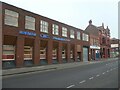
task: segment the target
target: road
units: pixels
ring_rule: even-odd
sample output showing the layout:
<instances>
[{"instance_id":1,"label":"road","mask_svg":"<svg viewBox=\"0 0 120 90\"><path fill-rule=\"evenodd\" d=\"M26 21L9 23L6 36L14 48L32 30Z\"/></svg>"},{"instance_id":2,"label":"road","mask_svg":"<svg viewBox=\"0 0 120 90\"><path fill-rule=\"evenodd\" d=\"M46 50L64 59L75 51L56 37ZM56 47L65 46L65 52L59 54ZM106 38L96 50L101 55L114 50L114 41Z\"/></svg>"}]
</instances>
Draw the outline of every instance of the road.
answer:
<instances>
[{"instance_id":1,"label":"road","mask_svg":"<svg viewBox=\"0 0 120 90\"><path fill-rule=\"evenodd\" d=\"M3 77L3 88L118 88L118 60L111 60L107 61L93 64L83 65L78 67L63 69L50 71L44 72L31 73L27 74L17 75L5 77Z\"/></svg>"}]
</instances>

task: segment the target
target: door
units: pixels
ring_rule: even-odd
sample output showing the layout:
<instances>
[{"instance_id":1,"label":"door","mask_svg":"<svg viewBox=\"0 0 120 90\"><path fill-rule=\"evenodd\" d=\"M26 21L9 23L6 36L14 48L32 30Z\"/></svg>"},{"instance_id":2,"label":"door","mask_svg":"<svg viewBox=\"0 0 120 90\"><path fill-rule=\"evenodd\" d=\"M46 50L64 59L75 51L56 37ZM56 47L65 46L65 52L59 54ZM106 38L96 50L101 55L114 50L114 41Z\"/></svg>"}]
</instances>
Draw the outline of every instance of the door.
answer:
<instances>
[{"instance_id":1,"label":"door","mask_svg":"<svg viewBox=\"0 0 120 90\"><path fill-rule=\"evenodd\" d=\"M96 50L96 57L98 60L99 56L99 52L100 51Z\"/></svg>"},{"instance_id":2,"label":"door","mask_svg":"<svg viewBox=\"0 0 120 90\"><path fill-rule=\"evenodd\" d=\"M88 48L87 47L83 47L83 61L88 61Z\"/></svg>"},{"instance_id":3,"label":"door","mask_svg":"<svg viewBox=\"0 0 120 90\"><path fill-rule=\"evenodd\" d=\"M81 52L77 52L77 60L80 61L81 61Z\"/></svg>"}]
</instances>

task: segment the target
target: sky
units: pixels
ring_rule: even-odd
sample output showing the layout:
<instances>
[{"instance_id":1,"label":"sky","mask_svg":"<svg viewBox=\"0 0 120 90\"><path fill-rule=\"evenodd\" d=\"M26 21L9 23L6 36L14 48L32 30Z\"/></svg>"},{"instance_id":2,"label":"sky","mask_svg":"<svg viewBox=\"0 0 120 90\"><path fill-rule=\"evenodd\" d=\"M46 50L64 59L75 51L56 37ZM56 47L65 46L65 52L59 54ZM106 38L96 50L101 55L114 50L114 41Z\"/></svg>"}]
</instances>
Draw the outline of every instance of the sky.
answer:
<instances>
[{"instance_id":1,"label":"sky","mask_svg":"<svg viewBox=\"0 0 120 90\"><path fill-rule=\"evenodd\" d=\"M7 3L21 8L38 14L44 16L58 21L75 27L80 29L85 30L85 29L88 25L88 21L91 20L92 20L92 24L96 26L101 26L103 22L106 29L107 25L108 26L110 30L111 36L111 38L116 37L114 38L118 38L118 4L119 0L0 0L0 1L5 2Z\"/></svg>"}]
</instances>

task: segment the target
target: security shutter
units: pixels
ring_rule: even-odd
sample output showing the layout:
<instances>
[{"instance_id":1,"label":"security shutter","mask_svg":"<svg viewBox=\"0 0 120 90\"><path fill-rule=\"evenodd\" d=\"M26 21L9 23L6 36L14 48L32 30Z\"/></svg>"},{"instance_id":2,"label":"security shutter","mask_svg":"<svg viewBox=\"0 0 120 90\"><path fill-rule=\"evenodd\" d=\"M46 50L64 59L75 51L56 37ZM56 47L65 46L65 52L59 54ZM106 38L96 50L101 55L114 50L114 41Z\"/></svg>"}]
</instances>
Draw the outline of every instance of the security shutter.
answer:
<instances>
[{"instance_id":1,"label":"security shutter","mask_svg":"<svg viewBox=\"0 0 120 90\"><path fill-rule=\"evenodd\" d=\"M87 47L83 47L83 61L88 61L88 48Z\"/></svg>"}]
</instances>

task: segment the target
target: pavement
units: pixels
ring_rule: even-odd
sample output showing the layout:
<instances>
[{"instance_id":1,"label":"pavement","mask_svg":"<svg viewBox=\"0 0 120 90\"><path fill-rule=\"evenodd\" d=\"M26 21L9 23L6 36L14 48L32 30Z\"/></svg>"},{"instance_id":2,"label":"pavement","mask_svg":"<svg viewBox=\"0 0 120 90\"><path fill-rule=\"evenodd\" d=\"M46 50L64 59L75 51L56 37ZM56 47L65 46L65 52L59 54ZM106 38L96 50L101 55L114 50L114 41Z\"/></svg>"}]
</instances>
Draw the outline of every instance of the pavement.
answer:
<instances>
[{"instance_id":1,"label":"pavement","mask_svg":"<svg viewBox=\"0 0 120 90\"><path fill-rule=\"evenodd\" d=\"M110 59L103 59L95 61L81 62L77 62L67 63L57 64L47 65L41 66L27 67L18 68L8 69L3 69L2 72L2 76L5 76L17 74L27 73L41 71L42 72L43 71L47 71L59 69L71 68L80 66L90 64L101 63L109 60L113 60L113 58L108 58ZM118 58L114 58L114 60L116 59Z\"/></svg>"},{"instance_id":2,"label":"pavement","mask_svg":"<svg viewBox=\"0 0 120 90\"><path fill-rule=\"evenodd\" d=\"M2 81L2 87L5 88L118 88L118 59L109 59L107 60L96 61L86 62L79 62L63 64L48 65L43 67L43 66L40 68L44 69L49 67L54 68L51 66L53 66L57 69L50 69L50 71L43 70L42 72L36 71L37 72L24 73L11 75L3 76ZM18 68L17 70L19 71ZM31 68L33 68L32 66Z\"/></svg>"}]
</instances>

